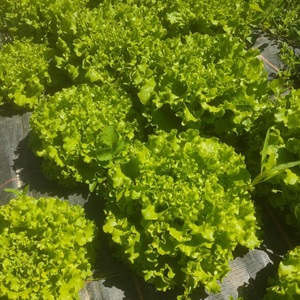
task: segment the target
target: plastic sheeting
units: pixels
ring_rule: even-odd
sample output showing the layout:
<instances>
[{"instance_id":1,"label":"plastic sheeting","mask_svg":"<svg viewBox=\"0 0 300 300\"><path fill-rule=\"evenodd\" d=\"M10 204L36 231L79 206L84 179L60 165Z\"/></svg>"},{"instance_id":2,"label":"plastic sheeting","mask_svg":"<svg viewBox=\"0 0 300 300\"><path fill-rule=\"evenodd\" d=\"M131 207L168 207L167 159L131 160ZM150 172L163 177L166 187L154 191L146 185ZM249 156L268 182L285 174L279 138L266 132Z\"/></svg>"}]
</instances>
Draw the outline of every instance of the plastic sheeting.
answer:
<instances>
[{"instance_id":1,"label":"plastic sheeting","mask_svg":"<svg viewBox=\"0 0 300 300\"><path fill-rule=\"evenodd\" d=\"M264 65L265 68L268 73L268 76L270 80L275 77L278 71L284 67L283 62L280 60L279 55L280 51L278 45L275 41L271 41L267 36L262 35L257 38L253 48L259 48L261 55L260 53L259 58L263 61Z\"/></svg>"},{"instance_id":2,"label":"plastic sheeting","mask_svg":"<svg viewBox=\"0 0 300 300\"><path fill-rule=\"evenodd\" d=\"M45 180L40 168L39 159L35 157L28 147L29 120L30 113L20 114L10 113L3 107L0 112L0 205L6 204L13 195L4 191L5 188L20 188L29 184L29 194L36 197L43 195L55 196L67 199L73 204L79 204L85 208L88 218L95 220L96 224L101 228L104 216L103 211L103 201L83 190L67 190L51 182ZM269 276L276 272L278 264L283 255L294 245L288 229L283 227L276 222L276 216L272 215L267 207L261 207L264 217L264 232L262 238L264 242L260 249L247 252L241 248L236 250L236 259L230 263L231 270L221 285L221 294L207 295L202 289L196 290L192 297L196 300L227 300L231 295L234 299L241 297L246 300L259 300L263 297ZM110 250L108 237L100 232L98 258L95 267L95 276L99 279L87 282L80 294L80 299L85 300L175 300L178 293L176 290L164 293L156 291L152 285L146 283L132 271L114 257ZM254 46L261 50L261 57L271 79L281 66L281 62L278 58L278 48L265 37L260 37Z\"/></svg>"}]
</instances>

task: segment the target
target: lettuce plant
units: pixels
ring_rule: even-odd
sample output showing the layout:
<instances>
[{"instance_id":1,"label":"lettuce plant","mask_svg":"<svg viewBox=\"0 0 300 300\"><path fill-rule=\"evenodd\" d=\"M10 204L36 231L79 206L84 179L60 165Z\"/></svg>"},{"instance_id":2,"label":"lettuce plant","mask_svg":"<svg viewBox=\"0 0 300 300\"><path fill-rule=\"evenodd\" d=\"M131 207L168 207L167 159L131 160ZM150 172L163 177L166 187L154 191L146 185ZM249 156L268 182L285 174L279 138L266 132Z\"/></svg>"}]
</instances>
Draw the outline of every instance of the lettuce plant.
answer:
<instances>
[{"instance_id":1,"label":"lettuce plant","mask_svg":"<svg viewBox=\"0 0 300 300\"><path fill-rule=\"evenodd\" d=\"M87 278L92 275L92 267L93 253L92 242L96 233L96 228L93 222L86 219L82 207L69 205L67 201L53 198L43 198L36 199L26 195L20 195L5 205L0 207L0 296L9 299L45 299L54 300L79 299L78 293Z\"/></svg>"},{"instance_id":2,"label":"lettuce plant","mask_svg":"<svg viewBox=\"0 0 300 300\"><path fill-rule=\"evenodd\" d=\"M72 32L74 29L74 20L76 16L87 4L88 0L46 0L42 1L38 0L26 0L22 1L4 0L0 2L0 30L8 33L11 38L16 39L21 39L25 37L32 39L36 42L40 43L55 38L59 32Z\"/></svg>"},{"instance_id":3,"label":"lettuce plant","mask_svg":"<svg viewBox=\"0 0 300 300\"><path fill-rule=\"evenodd\" d=\"M19 107L32 109L37 103L39 99L44 93L46 86L50 84L51 80L48 70L49 64L49 60L51 57L51 50L44 44L35 44L27 40L17 41L4 45L0 50L0 104L9 103Z\"/></svg>"},{"instance_id":4,"label":"lettuce plant","mask_svg":"<svg viewBox=\"0 0 300 300\"><path fill-rule=\"evenodd\" d=\"M209 1L201 0L188 0L184 1L180 0L169 2L171 1L155 0L157 1L147 0L143 1L137 0L128 0L126 1L117 1L120 2L125 2L132 6L132 5L143 6L154 14L158 16L168 33L168 37L188 34L191 32L198 32L213 35L225 33L245 38L251 34L250 19L249 18L253 9L252 4L257 2L258 0L247 1L241 0L232 1L230 0L225 0L221 3L216 0ZM114 0L114 4L118 3Z\"/></svg>"},{"instance_id":5,"label":"lettuce plant","mask_svg":"<svg viewBox=\"0 0 300 300\"><path fill-rule=\"evenodd\" d=\"M109 171L108 195L104 231L111 235L117 254L126 261L147 281L154 284L158 290L165 290L178 286L183 287L183 294L187 297L194 288L203 285L207 291L216 292L220 289L218 283L229 271L228 263L233 257L233 252L238 244L251 249L259 245L256 233L257 228L254 207L249 194L250 176L245 167L243 157L235 153L232 148L214 138L202 138L196 130L189 130L179 134L174 130L169 133L163 132L150 136L147 144L136 142L126 153L126 162L116 163Z\"/></svg>"},{"instance_id":6,"label":"lettuce plant","mask_svg":"<svg viewBox=\"0 0 300 300\"><path fill-rule=\"evenodd\" d=\"M280 176L272 178L271 186L280 189L281 200L275 205L289 207L294 216L298 219L299 169L294 163L292 169L283 170L275 166L299 159L299 92L293 90L289 95L269 102L271 91L263 65L258 58L259 50L247 49L245 40L251 33L251 25L257 25L268 2L261 0L226 0L222 1L186 0L167 1L161 0L78 0L74 1L66 0L1 0L0 5L0 30L11 43L2 47L0 54L0 104L7 102L34 109L31 120L31 145L35 153L42 158L42 168L47 178L55 180L66 186L88 184L91 191L104 182L108 192L107 199L105 231L111 236L118 254L149 282L164 291L179 285L182 289L182 297L188 298L193 289L203 285L211 293L219 290L219 282L228 272L228 265L238 244L251 249L259 244L256 234L257 228L254 207L249 194L253 186L279 170ZM237 140L242 141L240 149L246 144L244 136L251 137L271 126L270 142L264 149L264 171L252 183L243 158L221 140L237 147ZM8 296L8 285L21 294L10 294L12 298L28 297L20 282L12 280L3 283ZM57 284L55 299L68 299L67 295L76 291L68 280L68 285ZM60 281L59 272L52 278L51 269L34 274L33 278L45 278L44 285ZM18 228L21 238L13 236L16 248L33 247L30 239ZM51 299L53 292L43 286L39 292L45 299ZM31 263L41 267L47 262L40 262L33 256ZM30 258L22 254L16 261L23 261ZM16 213L16 222L27 218ZM273 0L279 5L282 0ZM292 31L297 34L296 25ZM293 18L297 15L291 11Z\"/></svg>"},{"instance_id":7,"label":"lettuce plant","mask_svg":"<svg viewBox=\"0 0 300 300\"><path fill-rule=\"evenodd\" d=\"M142 54L144 59L147 53L142 53L142 48L146 51L155 51L154 47L158 40L186 35L192 32L213 35L225 33L232 34L240 27L249 34L249 26L245 25L249 7L242 1L235 3L229 0L222 3L226 9L213 1L208 4L201 1L178 1L174 2L158 1L144 1L142 3L135 1L110 1L104 1L92 10L88 10L81 14L75 15L72 24L73 31L60 31L56 45L61 51L57 58L58 66L67 70L74 79L78 77L82 80L82 74L92 81L113 80L139 60ZM232 10L237 18L233 20ZM108 78L107 71L111 71ZM79 67L80 71L74 71ZM147 48L152 44L152 48ZM243 35L239 32L238 36Z\"/></svg>"},{"instance_id":8,"label":"lettuce plant","mask_svg":"<svg viewBox=\"0 0 300 300\"><path fill-rule=\"evenodd\" d=\"M284 259L280 263L278 269L278 277L271 279L271 286L267 289L267 293L263 300L294 300L300 298L300 278L299 274L300 262L300 247L298 246L289 252Z\"/></svg>"},{"instance_id":9,"label":"lettuce plant","mask_svg":"<svg viewBox=\"0 0 300 300\"><path fill-rule=\"evenodd\" d=\"M40 40L65 32L75 33L77 25L76 22L77 15L85 8L92 8L97 9L102 6L114 11L114 15L124 18L122 8L123 4L128 7L140 7L144 10L150 11L152 15L158 16L161 22L168 32L169 36L188 34L195 31L215 35L221 33L225 33L245 38L251 34L250 17L253 10L253 3L261 2L258 0L247 1L241 0L233 1L229 0L225 0L220 3L216 0L208 1L189 0L185 1L179 0L171 2L159 0L155 1L149 0L145 1L135 0L120 1L78 0L73 1L67 0L47 0L43 1L35 0L28 0L17 2L10 0L3 0L0 4L0 30L7 30L12 37L19 38L25 36ZM147 26L145 32L151 30L151 26ZM133 18L131 22L136 22ZM145 22L147 25L147 18Z\"/></svg>"},{"instance_id":10,"label":"lettuce plant","mask_svg":"<svg viewBox=\"0 0 300 300\"><path fill-rule=\"evenodd\" d=\"M288 223L292 224L300 229L300 216L299 212L300 172L299 164L300 158L300 113L300 90L291 89L288 93L277 97L274 107L274 116L273 125L270 131L268 145L263 149L262 153L264 154L263 165L266 171L271 172L275 170L277 176L269 180L267 185L258 189L261 194L267 193L272 195L269 202L275 207L286 210L288 213L286 219ZM288 165L290 168L283 168Z\"/></svg>"},{"instance_id":11,"label":"lettuce plant","mask_svg":"<svg viewBox=\"0 0 300 300\"><path fill-rule=\"evenodd\" d=\"M269 106L269 91L266 74L262 64L257 57L257 52L253 50L246 51L243 44L239 39L222 35L213 36L196 33L182 37L166 39L156 43L148 41L147 47L138 46L135 50L136 64L131 67L128 72L129 77L124 81L135 88L136 94L143 106L144 114L150 122L155 123L154 114L159 115L167 123L171 114L178 117L182 124L188 127L200 129L203 133L220 137L227 135L239 135L251 129L253 123L261 114L264 109ZM164 108L168 108L166 114ZM172 124L173 128L178 125Z\"/></svg>"},{"instance_id":12,"label":"lettuce plant","mask_svg":"<svg viewBox=\"0 0 300 300\"><path fill-rule=\"evenodd\" d=\"M123 73L127 73L127 69L133 64L137 58L131 55L133 45L137 45L142 46L148 40L154 41L165 37L166 31L157 16L143 5L139 6L121 2L117 2L113 4L109 1L103 1L103 3L92 10L88 10L81 14L78 14L74 22L75 32L71 34L68 32L61 32L56 43L57 53L55 60L58 68L65 70L74 82L112 82L119 81Z\"/></svg>"},{"instance_id":13,"label":"lettuce plant","mask_svg":"<svg viewBox=\"0 0 300 300\"><path fill-rule=\"evenodd\" d=\"M71 186L77 183L89 184L91 189L106 178L106 170L112 160L118 157L119 153L134 136L137 129L136 121L130 119L131 101L128 95L116 86L107 84L100 86L79 85L64 89L60 92L42 99L34 111L31 118L31 145L34 151L38 156L43 158L43 170L47 178L55 180L64 185Z\"/></svg>"},{"instance_id":14,"label":"lettuce plant","mask_svg":"<svg viewBox=\"0 0 300 300\"><path fill-rule=\"evenodd\" d=\"M183 11L188 24L189 20L185 12L194 7L189 1L170 8L158 2L152 7L148 2L139 7L134 0L130 6L129 3L117 2L112 5L109 1L105 1L95 9L77 17L75 34L61 34L57 43L56 65L67 72L69 77L76 82L116 82L127 90L143 115L147 117L151 124L166 123L176 119L189 127L196 127L211 135L240 134L245 130L249 131L254 120L260 115L260 111L268 104L268 95L267 76L262 63L257 59L258 52L253 50L245 51L245 44L237 37L230 36L224 30L217 34L189 29L174 36L170 35L168 22L165 18L166 12L175 13L170 19L176 23L177 9ZM205 10L202 2L198 9ZM177 123L168 127L178 127Z\"/></svg>"}]
</instances>

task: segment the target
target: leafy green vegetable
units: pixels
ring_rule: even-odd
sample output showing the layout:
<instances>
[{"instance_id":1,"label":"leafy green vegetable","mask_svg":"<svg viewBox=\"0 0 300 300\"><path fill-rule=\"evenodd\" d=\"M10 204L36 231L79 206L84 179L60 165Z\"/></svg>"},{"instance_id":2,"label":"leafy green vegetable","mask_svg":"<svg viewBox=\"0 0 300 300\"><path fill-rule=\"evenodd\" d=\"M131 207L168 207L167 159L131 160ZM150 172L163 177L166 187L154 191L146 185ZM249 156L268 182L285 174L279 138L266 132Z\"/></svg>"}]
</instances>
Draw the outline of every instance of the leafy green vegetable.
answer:
<instances>
[{"instance_id":1,"label":"leafy green vegetable","mask_svg":"<svg viewBox=\"0 0 300 300\"><path fill-rule=\"evenodd\" d=\"M10 0L2 0L0 6L0 29L9 31L11 36L19 38L25 36L41 40L63 32L69 32L76 33L77 24L76 20L78 13L84 9L93 7L94 11L101 7L105 7L108 11L108 16L112 10L115 15L119 17L119 21L126 19L126 15L122 15L124 6L131 7L135 10L138 7L146 11L150 11L152 15L156 15L168 32L168 36L172 36L180 34L188 34L195 31L203 33L208 33L212 35L223 33L235 35L243 38L251 35L250 20L251 12L256 10L254 4L249 5L249 1L239 0L233 1L229 0L225 0L221 3L216 0L206 1L189 0L185 1L179 0L171 2L159 0L155 1L149 0L144 1L136 0L119 1L81 0L69 1L71 0L47 0L43 1L33 0L28 0L17 2ZM252 0L251 3L256 3L261 1L256 0ZM137 20L129 18L133 23ZM148 26L147 31L152 30ZM148 19L144 19L146 24Z\"/></svg>"},{"instance_id":2,"label":"leafy green vegetable","mask_svg":"<svg viewBox=\"0 0 300 300\"><path fill-rule=\"evenodd\" d=\"M252 249L259 244L256 234L257 228L254 207L247 190L250 183L250 175L246 170L242 157L235 153L232 148L214 138L207 139L199 136L198 130L189 130L178 135L174 130L169 133L161 132L150 137L146 146L138 141L124 154L126 162L118 163L109 170L109 196L107 200L105 232L111 235L118 254L124 261L130 262L135 270L149 282L155 284L156 288L164 291L175 286L182 286L186 298L193 289L203 284L208 291L218 292L219 288L218 283L229 271L228 263L233 257L233 251L238 244Z\"/></svg>"},{"instance_id":3,"label":"leafy green vegetable","mask_svg":"<svg viewBox=\"0 0 300 300\"><path fill-rule=\"evenodd\" d=\"M251 129L253 123L261 114L264 109L269 106L269 89L265 72L262 63L258 60L256 51L243 49L245 45L238 39L224 35L212 36L196 33L181 37L163 40L155 43L148 41L144 48L137 46L135 52L139 62L132 66L128 78L123 78L126 84L133 86L133 90L137 90L137 96L143 105L144 115L153 123L153 115L165 107L170 107L173 115L178 117L182 124L188 128L190 127L199 129L206 134L223 137L225 133L229 135L239 135ZM167 121L170 116L169 109L167 114L161 116ZM137 53L144 49L145 53Z\"/></svg>"},{"instance_id":4,"label":"leafy green vegetable","mask_svg":"<svg viewBox=\"0 0 300 300\"><path fill-rule=\"evenodd\" d=\"M268 182L257 189L257 193L261 195L273 195L269 198L271 204L275 207L282 209L286 209L290 212L285 218L287 222L292 224L300 229L299 199L300 183L300 170L299 166L300 156L300 117L299 113L300 109L300 90L291 89L289 92L277 97L274 107L273 125L268 134L268 141L262 151L262 171L253 181L254 184L260 181L268 180Z\"/></svg>"},{"instance_id":5,"label":"leafy green vegetable","mask_svg":"<svg viewBox=\"0 0 300 300\"><path fill-rule=\"evenodd\" d=\"M84 183L95 187L95 182L100 184L106 177L106 169L112 160L118 157L119 153L134 136L137 129L136 121L130 121L131 101L125 92L113 85L94 86L78 85L63 90L51 96L45 97L36 108L31 117L32 132L31 137L31 145L37 155L43 158L43 171L48 178L58 181L64 185L71 186L77 183Z\"/></svg>"},{"instance_id":6,"label":"leafy green vegetable","mask_svg":"<svg viewBox=\"0 0 300 300\"><path fill-rule=\"evenodd\" d=\"M232 2L228 0L216 5L215 1L206 2L193 0L172 2L158 1L145 1L142 6L140 1L104 1L92 10L88 8L85 0L78 0L70 5L69 0L57 0L53 3L28 0L19 4L7 0L2 3L4 24L10 35L14 37L14 30L26 29L26 36L49 43L55 52L54 64L76 83L91 82L120 82L146 105L155 98L153 107L147 113L148 119L152 117L153 111L167 105L171 106L174 113L179 115L183 122L198 122L209 128L210 133L223 127L222 133L228 131L236 131L240 133L241 128L248 128L258 113L258 103L266 101L265 83L262 64L255 58L257 52L246 52L240 38L250 34L247 18L249 6L245 1ZM83 13L77 13L79 8L83 7ZM21 9L25 4L26 10ZM238 37L232 39L230 35ZM22 30L21 36L25 34Z\"/></svg>"},{"instance_id":7,"label":"leafy green vegetable","mask_svg":"<svg viewBox=\"0 0 300 300\"><path fill-rule=\"evenodd\" d=\"M85 218L84 211L80 206L70 206L68 202L53 198L41 198L37 199L24 195L14 198L8 204L0 207L0 296L9 299L72 299L79 299L78 292L83 287L85 279L92 275L91 265L93 258L92 242L96 233L95 224Z\"/></svg>"},{"instance_id":8,"label":"leafy green vegetable","mask_svg":"<svg viewBox=\"0 0 300 300\"><path fill-rule=\"evenodd\" d=\"M261 154L261 171L259 175L251 182L253 186L259 183L269 180L285 171L290 172L290 168L300 165L300 160L292 162L289 162L280 164L276 164L276 158L271 156L275 154L274 153L270 153L269 149L270 127L267 132L267 133ZM270 155L268 158L268 154Z\"/></svg>"},{"instance_id":9,"label":"leafy green vegetable","mask_svg":"<svg viewBox=\"0 0 300 300\"><path fill-rule=\"evenodd\" d=\"M35 44L29 41L23 40L25 41L17 41L4 45L0 50L0 105L6 103L14 104L23 108L33 108L45 91L46 86L50 84L51 80L48 70L49 60L51 56L51 50L44 44Z\"/></svg>"},{"instance_id":10,"label":"leafy green vegetable","mask_svg":"<svg viewBox=\"0 0 300 300\"><path fill-rule=\"evenodd\" d=\"M167 36L170 37L189 34L192 32L197 32L212 35L222 34L225 33L244 38L251 34L250 21L249 17L251 16L252 8L248 1L240 0L233 1L229 0L219 1L214 0L210 1L189 0L185 1L180 0L172 1L167 1L159 0L155 1L149 0L142 1L138 0L128 0L125 2L131 5L143 6L154 14L158 16L161 22L168 32ZM121 3L125 1L117 1ZM253 3L258 1L254 0Z\"/></svg>"},{"instance_id":11,"label":"leafy green vegetable","mask_svg":"<svg viewBox=\"0 0 300 300\"><path fill-rule=\"evenodd\" d=\"M289 208L297 223L300 218L299 194L300 158L299 127L299 91L293 90L287 95L281 96L287 77L297 73L298 59L290 39L298 41L299 25L297 18L298 6L295 1L270 0L226 0L222 1L186 0L167 1L161 0L44 0L2 0L0 4L0 33L5 43L0 52L0 103L14 103L19 106L34 109L31 120L31 145L35 153L42 158L43 171L49 179L57 180L64 185L88 184L91 192L102 184L108 188L105 231L111 235L120 256L160 290L181 286L187 299L193 289L203 284L208 291L219 291L219 282L228 273L228 263L236 246L241 245L252 248L258 245L254 208L250 196L253 186L263 181L262 187L254 189L261 197L265 191L271 195L274 206ZM281 73L278 79L269 84L262 63L257 57L259 52L247 46L253 30L264 28L277 37L288 36L282 57L291 65ZM243 157L221 141L233 146L246 156L247 168L253 174L260 174L251 182ZM31 239L14 237L17 247L24 245L32 248ZM268 128L267 137L263 146L261 168L259 171L259 151ZM42 296L51 300L51 292L44 290ZM20 284L11 279L10 286L17 289ZM60 292L64 294L70 287L64 286ZM274 197L269 188L278 191ZM16 220L24 217L17 214Z\"/></svg>"},{"instance_id":12,"label":"leafy green vegetable","mask_svg":"<svg viewBox=\"0 0 300 300\"><path fill-rule=\"evenodd\" d=\"M278 272L278 277L273 279L271 282L272 285L267 289L267 293L263 300L291 300L298 299L300 295L300 279L299 275L300 261L300 247L298 246L289 252L283 260L279 265Z\"/></svg>"},{"instance_id":13,"label":"leafy green vegetable","mask_svg":"<svg viewBox=\"0 0 300 300\"><path fill-rule=\"evenodd\" d=\"M75 33L63 32L60 34L56 44L58 49L56 58L56 62L58 67L67 71L72 79L76 82L111 82L120 81L123 73L127 73L131 65L134 64L137 58L132 50L133 46L141 47L147 40L155 41L153 40L164 38L166 32L157 16L144 6L130 5L126 3L118 2L112 4L111 1L105 1L96 8L77 15L75 23L76 29ZM79 70L76 73L72 72L73 69Z\"/></svg>"},{"instance_id":14,"label":"leafy green vegetable","mask_svg":"<svg viewBox=\"0 0 300 300\"><path fill-rule=\"evenodd\" d=\"M76 16L87 4L88 0L45 0L41 1L37 0L25 0L21 1L7 0L0 1L0 31L8 32L10 37L16 39L21 39L24 37L31 38L38 43L45 42L54 38L61 32L71 32L76 29L74 22Z\"/></svg>"}]
</instances>

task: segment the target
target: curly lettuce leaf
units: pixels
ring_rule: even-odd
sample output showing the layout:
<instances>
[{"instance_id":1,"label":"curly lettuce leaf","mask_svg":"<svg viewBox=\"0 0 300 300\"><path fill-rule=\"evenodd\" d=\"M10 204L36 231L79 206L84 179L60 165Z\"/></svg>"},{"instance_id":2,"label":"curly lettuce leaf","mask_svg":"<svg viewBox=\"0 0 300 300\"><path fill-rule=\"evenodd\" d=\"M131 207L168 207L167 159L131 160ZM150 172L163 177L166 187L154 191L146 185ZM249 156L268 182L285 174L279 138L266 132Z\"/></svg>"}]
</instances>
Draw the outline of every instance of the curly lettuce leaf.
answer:
<instances>
[{"instance_id":1,"label":"curly lettuce leaf","mask_svg":"<svg viewBox=\"0 0 300 300\"><path fill-rule=\"evenodd\" d=\"M6 103L12 104L18 107L31 109L38 103L39 99L44 93L47 86L52 82L48 71L49 65L49 60L51 57L51 50L44 44L35 44L27 40L22 41L16 41L4 45L0 50L0 105Z\"/></svg>"},{"instance_id":2,"label":"curly lettuce leaf","mask_svg":"<svg viewBox=\"0 0 300 300\"><path fill-rule=\"evenodd\" d=\"M209 1L189 0L185 1L181 0L173 1L167 1L159 0L154 2L151 0L142 1L138 0L127 0L126 3L133 5L144 6L154 14L158 16L167 31L167 37L173 37L177 35L185 35L191 32L197 32L207 34L214 36L218 34L226 33L244 38L251 34L250 22L252 21L252 8L248 1L238 0L237 1L225 0L221 2L215 0ZM258 2L254 0L250 2Z\"/></svg>"},{"instance_id":3,"label":"curly lettuce leaf","mask_svg":"<svg viewBox=\"0 0 300 300\"><path fill-rule=\"evenodd\" d=\"M63 90L45 98L36 108L31 117L31 145L37 155L43 158L43 170L46 176L50 179L58 181L63 184L72 186L78 182L95 186L95 182L100 184L106 177L106 169L112 160L116 158L130 140L134 138L137 127L136 122L129 120L129 114L131 110L131 101L128 95L120 89L112 85L95 86L77 85Z\"/></svg>"},{"instance_id":4,"label":"curly lettuce leaf","mask_svg":"<svg viewBox=\"0 0 300 300\"><path fill-rule=\"evenodd\" d=\"M96 227L93 222L86 219L82 207L69 205L67 201L53 198L43 198L36 199L26 195L21 195L17 198L13 199L6 205L0 207L0 240L1 244L0 255L1 266L0 271L0 296L10 299L54 299L78 299L78 292L83 286L87 278L92 275L92 264L94 257L92 243L96 235Z\"/></svg>"},{"instance_id":5,"label":"curly lettuce leaf","mask_svg":"<svg viewBox=\"0 0 300 300\"><path fill-rule=\"evenodd\" d=\"M300 260L300 247L296 247L288 253L284 259L280 263L278 269L278 277L271 280L271 286L267 289L267 293L263 300L293 300L299 298L300 294L300 278L299 274Z\"/></svg>"},{"instance_id":6,"label":"curly lettuce leaf","mask_svg":"<svg viewBox=\"0 0 300 300\"><path fill-rule=\"evenodd\" d=\"M135 44L135 51L138 62L129 69L129 77L124 79L125 83L137 90L137 96L143 106L143 113L150 122L154 122L153 115L157 112L163 112L165 107L170 107L174 117L178 117L182 125L199 129L206 134L223 137L225 133L231 135L239 135L251 129L255 120L259 118L263 110L270 106L267 78L263 65L257 58L257 52L253 50L246 51L243 44L239 39L222 35L212 36L196 33L181 37L162 40L156 43L146 40L147 44L143 47ZM163 115L164 119L168 120L169 115Z\"/></svg>"},{"instance_id":7,"label":"curly lettuce leaf","mask_svg":"<svg viewBox=\"0 0 300 300\"><path fill-rule=\"evenodd\" d=\"M88 0L25 0L21 1L7 0L0 1L0 29L8 34L12 39L21 39L25 37L33 40L38 43L49 41L60 32L72 32L76 30L76 16L83 8L87 6Z\"/></svg>"},{"instance_id":8,"label":"curly lettuce leaf","mask_svg":"<svg viewBox=\"0 0 300 300\"><path fill-rule=\"evenodd\" d=\"M203 284L207 291L217 292L219 288L218 281L225 277L229 269L228 263L233 257L233 251L238 244L252 249L259 244L256 234L257 228L254 207L248 191L250 176L245 167L242 157L235 153L233 149L213 138L207 139L200 136L196 130L189 130L178 135L175 130L168 133L160 132L156 135L150 136L147 145L137 142L126 152L126 162L118 163L109 170L109 195L106 208L106 222L103 230L110 234L120 257L129 264L149 282L154 284L158 290L165 290L181 285L187 295L195 288Z\"/></svg>"},{"instance_id":9,"label":"curly lettuce leaf","mask_svg":"<svg viewBox=\"0 0 300 300\"><path fill-rule=\"evenodd\" d=\"M56 63L58 67L66 71L71 78L77 82L109 82L120 81L123 75L137 59L132 51L133 44L143 45L145 40L154 40L163 38L166 32L159 19L152 11L143 5L140 6L121 2L117 2L113 4L109 1L105 1L93 10L86 10L84 13L76 15L76 32L72 33L66 32L61 32L56 43L57 50ZM72 71L77 67L77 73Z\"/></svg>"},{"instance_id":10,"label":"curly lettuce leaf","mask_svg":"<svg viewBox=\"0 0 300 300\"><path fill-rule=\"evenodd\" d=\"M260 196L267 197L272 206L285 211L285 221L290 224L299 228L300 224L299 203L300 181L300 169L299 165L300 157L300 129L299 116L300 90L292 89L287 93L277 96L274 102L273 114L271 121L272 126L269 132L268 144L262 148L263 159L261 165L261 172L254 180L258 179L269 180L260 187L257 187L256 191ZM269 119L266 123L270 123Z\"/></svg>"}]
</instances>

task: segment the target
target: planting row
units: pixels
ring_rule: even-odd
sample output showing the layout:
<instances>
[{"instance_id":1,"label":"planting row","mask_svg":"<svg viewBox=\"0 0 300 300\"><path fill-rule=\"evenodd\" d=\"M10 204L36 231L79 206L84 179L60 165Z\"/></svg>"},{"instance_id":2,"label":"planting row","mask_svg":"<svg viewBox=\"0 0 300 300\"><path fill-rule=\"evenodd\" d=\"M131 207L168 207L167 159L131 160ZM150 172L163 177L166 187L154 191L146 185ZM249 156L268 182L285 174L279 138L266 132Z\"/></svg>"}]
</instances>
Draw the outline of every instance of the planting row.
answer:
<instances>
[{"instance_id":1,"label":"planting row","mask_svg":"<svg viewBox=\"0 0 300 300\"><path fill-rule=\"evenodd\" d=\"M277 209L284 209L290 224L299 230L300 122L300 93L293 81L298 61L290 42L299 28L295 25L286 37L284 49L294 55L287 70L280 71L277 78L270 82L262 62L258 58L259 52L249 45L253 30L266 29L279 39L293 17L292 9L300 10L298 5L285 7L291 18L274 21L285 4L275 0L268 6L262 1L190 1L89 1L85 0L27 1L18 2L5 0L0 3L0 27L3 45L0 51L0 106L21 111L31 110L30 148L42 159L42 170L46 177L68 188L85 185L105 203L104 232L110 236L113 252L159 290L165 291L178 286L181 292L177 299L188 299L195 288L204 287L207 292L219 292L219 283L229 271L229 263L238 244L251 250L261 244L255 202L262 197ZM92 265L88 261L95 226L84 218L83 211L60 200L42 198L38 201L20 193L17 198L0 209L1 238L5 246L0 257L3 266L0 270L0 295L13 299L72 299L77 297L78 289L91 274ZM298 294L298 288L290 289L290 283L298 286L298 282L287 278L287 283L270 289L270 294ZM34 246L36 250L30 261L39 268L22 268ZM54 206L63 210L59 216L53 210ZM74 251L82 253L75 263ZM276 8L272 14L266 15L272 5ZM289 255L297 257L297 249ZM13 256L18 264L10 264Z\"/></svg>"}]
</instances>

